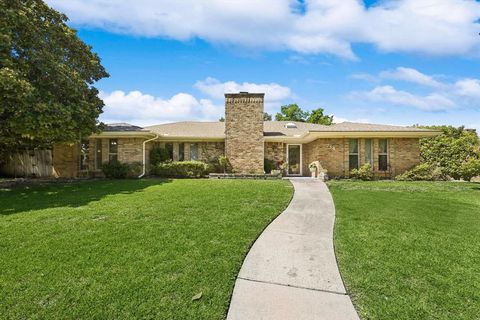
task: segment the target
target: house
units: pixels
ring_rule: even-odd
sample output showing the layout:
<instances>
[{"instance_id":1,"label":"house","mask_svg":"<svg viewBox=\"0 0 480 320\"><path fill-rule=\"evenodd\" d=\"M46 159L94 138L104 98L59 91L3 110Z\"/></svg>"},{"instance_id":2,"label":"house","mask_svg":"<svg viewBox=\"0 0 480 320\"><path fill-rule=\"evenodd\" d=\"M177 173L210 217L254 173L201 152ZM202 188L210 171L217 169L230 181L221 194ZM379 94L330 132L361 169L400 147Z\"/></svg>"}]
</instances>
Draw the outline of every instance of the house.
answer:
<instances>
[{"instance_id":1,"label":"house","mask_svg":"<svg viewBox=\"0 0 480 320\"><path fill-rule=\"evenodd\" d=\"M365 163L371 163L375 175L393 177L415 166L420 161L419 138L439 135L437 131L408 127L345 122L328 126L298 122L264 121L264 94L243 92L234 94L225 94L225 122L178 122L149 126L144 128L124 123L110 124L101 134L95 134L75 145L56 145L53 149L53 168L56 175L63 177L75 177L99 174L102 163L114 160L130 163L141 162L148 174L149 151L156 146L167 148L173 161L195 160L206 161L214 161L221 155L225 155L229 160L235 172L250 173L264 173L264 158L288 164L288 176L309 176L308 164L318 160L331 176L348 176L351 169L356 168Z\"/></svg>"}]
</instances>

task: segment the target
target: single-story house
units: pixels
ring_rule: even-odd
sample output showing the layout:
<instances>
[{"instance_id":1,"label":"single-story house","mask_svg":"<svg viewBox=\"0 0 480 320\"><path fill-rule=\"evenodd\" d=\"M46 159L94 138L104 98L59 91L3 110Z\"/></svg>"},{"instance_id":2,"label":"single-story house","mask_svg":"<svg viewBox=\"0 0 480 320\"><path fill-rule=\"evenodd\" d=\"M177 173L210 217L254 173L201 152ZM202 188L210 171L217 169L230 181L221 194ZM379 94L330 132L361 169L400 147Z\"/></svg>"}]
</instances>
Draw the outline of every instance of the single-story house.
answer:
<instances>
[{"instance_id":1,"label":"single-story house","mask_svg":"<svg viewBox=\"0 0 480 320\"><path fill-rule=\"evenodd\" d=\"M166 148L174 161L198 160L207 162L216 160L221 155L225 155L229 160L235 173L264 173L264 159L270 159L278 163L283 162L288 164L287 174L291 176L310 176L308 165L318 160L331 176L348 176L351 169L356 168L367 162L371 164L375 175L393 177L415 166L420 160L419 139L439 135L438 131L409 127L346 122L335 124L329 126L300 122L264 121L264 94L243 92L234 94L225 94L225 122L180 122L141 127L123 123L109 124L103 132L91 136L75 145L54 145L53 150L53 170L56 175L62 177L75 177L101 174L101 164L113 159L127 163L141 162L148 175L149 153L155 146Z\"/></svg>"}]
</instances>

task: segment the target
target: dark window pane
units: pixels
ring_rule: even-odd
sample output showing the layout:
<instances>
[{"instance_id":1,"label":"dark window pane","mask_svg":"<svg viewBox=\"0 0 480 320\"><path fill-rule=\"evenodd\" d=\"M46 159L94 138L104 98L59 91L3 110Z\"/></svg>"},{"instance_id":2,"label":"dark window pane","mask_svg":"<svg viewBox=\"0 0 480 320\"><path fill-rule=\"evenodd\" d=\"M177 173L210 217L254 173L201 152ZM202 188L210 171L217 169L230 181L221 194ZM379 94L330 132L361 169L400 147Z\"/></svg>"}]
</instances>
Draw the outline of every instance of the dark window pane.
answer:
<instances>
[{"instance_id":1,"label":"dark window pane","mask_svg":"<svg viewBox=\"0 0 480 320\"><path fill-rule=\"evenodd\" d=\"M184 143L180 143L179 146L179 161L184 161Z\"/></svg>"},{"instance_id":2,"label":"dark window pane","mask_svg":"<svg viewBox=\"0 0 480 320\"><path fill-rule=\"evenodd\" d=\"M102 161L102 140L100 139L96 139L95 154L95 166L97 170L101 169Z\"/></svg>"},{"instance_id":3,"label":"dark window pane","mask_svg":"<svg viewBox=\"0 0 480 320\"><path fill-rule=\"evenodd\" d=\"M110 162L113 161L118 161L118 155L116 154L110 154L109 156L109 160Z\"/></svg>"},{"instance_id":4,"label":"dark window pane","mask_svg":"<svg viewBox=\"0 0 480 320\"><path fill-rule=\"evenodd\" d=\"M118 140L116 139L110 139L109 142L109 153L116 154L114 153L118 153Z\"/></svg>"},{"instance_id":5,"label":"dark window pane","mask_svg":"<svg viewBox=\"0 0 480 320\"><path fill-rule=\"evenodd\" d=\"M386 155L379 155L379 170L383 171L387 171L388 167L388 156Z\"/></svg>"},{"instance_id":6,"label":"dark window pane","mask_svg":"<svg viewBox=\"0 0 480 320\"><path fill-rule=\"evenodd\" d=\"M166 149L169 155L170 160L173 160L173 143L166 143L165 145L165 149Z\"/></svg>"},{"instance_id":7,"label":"dark window pane","mask_svg":"<svg viewBox=\"0 0 480 320\"><path fill-rule=\"evenodd\" d=\"M349 155L349 170L351 170L355 168L356 170L358 167L358 155Z\"/></svg>"},{"instance_id":8,"label":"dark window pane","mask_svg":"<svg viewBox=\"0 0 480 320\"><path fill-rule=\"evenodd\" d=\"M288 173L291 174L301 174L301 153L300 151L301 149L300 145L289 145L288 148Z\"/></svg>"},{"instance_id":9,"label":"dark window pane","mask_svg":"<svg viewBox=\"0 0 480 320\"><path fill-rule=\"evenodd\" d=\"M350 139L349 142L349 152L350 154L355 153L355 154L358 153L358 139Z\"/></svg>"},{"instance_id":10,"label":"dark window pane","mask_svg":"<svg viewBox=\"0 0 480 320\"><path fill-rule=\"evenodd\" d=\"M388 144L387 139L379 139L379 153L382 154L386 154L388 151Z\"/></svg>"}]
</instances>

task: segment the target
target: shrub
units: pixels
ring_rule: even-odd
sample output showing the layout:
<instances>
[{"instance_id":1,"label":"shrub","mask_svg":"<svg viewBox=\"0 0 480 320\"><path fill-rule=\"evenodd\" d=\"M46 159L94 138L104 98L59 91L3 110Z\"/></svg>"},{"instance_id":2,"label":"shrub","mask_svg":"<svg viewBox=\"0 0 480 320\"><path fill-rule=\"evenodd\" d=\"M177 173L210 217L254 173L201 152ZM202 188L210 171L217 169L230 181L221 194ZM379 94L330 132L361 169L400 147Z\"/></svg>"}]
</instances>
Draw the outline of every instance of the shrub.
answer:
<instances>
[{"instance_id":1,"label":"shrub","mask_svg":"<svg viewBox=\"0 0 480 320\"><path fill-rule=\"evenodd\" d=\"M165 162L171 160L169 152L164 148L155 147L157 148L153 148L150 152L150 164L154 166L160 163Z\"/></svg>"},{"instance_id":2,"label":"shrub","mask_svg":"<svg viewBox=\"0 0 480 320\"><path fill-rule=\"evenodd\" d=\"M366 163L357 169L352 169L350 172L350 177L354 179L364 180L365 181L369 181L373 179L372 167L371 167L370 163Z\"/></svg>"},{"instance_id":3,"label":"shrub","mask_svg":"<svg viewBox=\"0 0 480 320\"><path fill-rule=\"evenodd\" d=\"M440 167L431 164L425 163L421 163L413 168L395 177L395 180L402 181L439 181L448 180L448 175L444 173L444 170Z\"/></svg>"},{"instance_id":4,"label":"shrub","mask_svg":"<svg viewBox=\"0 0 480 320\"><path fill-rule=\"evenodd\" d=\"M207 173L229 173L233 170L232 169L231 165L227 157L223 156L219 156L219 157L215 159L208 162L207 165Z\"/></svg>"},{"instance_id":5,"label":"shrub","mask_svg":"<svg viewBox=\"0 0 480 320\"><path fill-rule=\"evenodd\" d=\"M449 126L432 126L424 128L441 130L443 134L435 137L420 139L420 145L421 155L424 162L428 163L437 167L441 167L444 173L456 179L462 178L462 165L470 159L479 157L479 153L480 141L475 131L466 130L462 127L457 128Z\"/></svg>"},{"instance_id":6,"label":"shrub","mask_svg":"<svg viewBox=\"0 0 480 320\"><path fill-rule=\"evenodd\" d=\"M231 172L232 168L232 167L229 160L226 156L219 156L218 161L219 164L221 169L222 169L224 173Z\"/></svg>"},{"instance_id":7,"label":"shrub","mask_svg":"<svg viewBox=\"0 0 480 320\"><path fill-rule=\"evenodd\" d=\"M200 178L205 176L207 172L207 164L199 161L176 161L172 162L158 163L153 169L153 173L158 176L164 177L185 178Z\"/></svg>"},{"instance_id":8,"label":"shrub","mask_svg":"<svg viewBox=\"0 0 480 320\"><path fill-rule=\"evenodd\" d=\"M126 179L129 174L130 169L130 165L125 163L120 163L119 161L115 160L114 161L106 162L102 164L102 171L104 174L106 178L113 179Z\"/></svg>"},{"instance_id":9,"label":"shrub","mask_svg":"<svg viewBox=\"0 0 480 320\"><path fill-rule=\"evenodd\" d=\"M469 160L465 162L461 165L460 172L462 179L466 181L470 181L473 177L480 176L480 159L470 158Z\"/></svg>"},{"instance_id":10,"label":"shrub","mask_svg":"<svg viewBox=\"0 0 480 320\"><path fill-rule=\"evenodd\" d=\"M276 169L276 165L274 161L269 159L264 159L264 169L265 173L269 174L271 171Z\"/></svg>"}]
</instances>

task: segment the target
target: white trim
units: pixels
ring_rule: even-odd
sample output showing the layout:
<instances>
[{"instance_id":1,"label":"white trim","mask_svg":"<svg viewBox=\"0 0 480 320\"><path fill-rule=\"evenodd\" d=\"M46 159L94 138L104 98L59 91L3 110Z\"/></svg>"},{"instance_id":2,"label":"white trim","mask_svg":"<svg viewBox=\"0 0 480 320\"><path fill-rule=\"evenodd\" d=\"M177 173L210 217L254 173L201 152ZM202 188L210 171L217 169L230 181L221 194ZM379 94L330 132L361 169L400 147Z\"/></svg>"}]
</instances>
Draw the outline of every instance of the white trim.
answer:
<instances>
[{"instance_id":1,"label":"white trim","mask_svg":"<svg viewBox=\"0 0 480 320\"><path fill-rule=\"evenodd\" d=\"M287 168L287 176L303 176L303 145L301 144L287 144L286 152L286 156L287 164L289 167L289 146L300 146L300 174L289 174L288 172L288 166Z\"/></svg>"}]
</instances>

